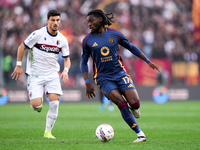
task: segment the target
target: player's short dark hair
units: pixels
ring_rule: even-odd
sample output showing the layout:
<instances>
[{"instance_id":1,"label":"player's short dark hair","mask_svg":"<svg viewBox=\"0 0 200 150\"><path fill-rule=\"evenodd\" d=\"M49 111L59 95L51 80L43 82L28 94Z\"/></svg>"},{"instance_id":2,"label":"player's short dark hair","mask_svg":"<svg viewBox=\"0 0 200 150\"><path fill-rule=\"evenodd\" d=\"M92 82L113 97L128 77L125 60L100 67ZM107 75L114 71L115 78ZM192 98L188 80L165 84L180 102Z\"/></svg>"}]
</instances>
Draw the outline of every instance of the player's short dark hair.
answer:
<instances>
[{"instance_id":1,"label":"player's short dark hair","mask_svg":"<svg viewBox=\"0 0 200 150\"><path fill-rule=\"evenodd\" d=\"M92 15L93 15L98 18L101 17L103 18L102 24L105 25L111 26L110 25L115 21L111 20L114 18L114 14L112 13L106 14L100 9L96 9L94 10L93 10L89 12L88 12L87 16Z\"/></svg>"},{"instance_id":2,"label":"player's short dark hair","mask_svg":"<svg viewBox=\"0 0 200 150\"><path fill-rule=\"evenodd\" d=\"M47 19L48 19L52 16L61 16L60 12L57 10L50 10L47 15Z\"/></svg>"}]
</instances>

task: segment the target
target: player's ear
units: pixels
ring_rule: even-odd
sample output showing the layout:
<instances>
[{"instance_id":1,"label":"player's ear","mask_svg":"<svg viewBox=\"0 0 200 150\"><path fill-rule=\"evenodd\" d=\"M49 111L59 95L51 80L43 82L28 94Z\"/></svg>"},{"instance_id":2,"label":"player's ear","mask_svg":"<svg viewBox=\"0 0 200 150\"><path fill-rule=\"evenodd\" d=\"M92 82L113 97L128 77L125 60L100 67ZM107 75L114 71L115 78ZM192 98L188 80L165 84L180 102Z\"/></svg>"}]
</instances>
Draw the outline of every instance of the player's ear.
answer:
<instances>
[{"instance_id":1,"label":"player's ear","mask_svg":"<svg viewBox=\"0 0 200 150\"><path fill-rule=\"evenodd\" d=\"M100 17L98 18L99 22L103 21L103 19L104 18Z\"/></svg>"},{"instance_id":2,"label":"player's ear","mask_svg":"<svg viewBox=\"0 0 200 150\"><path fill-rule=\"evenodd\" d=\"M101 17L99 17L98 20L100 23L103 22L103 18Z\"/></svg>"}]
</instances>

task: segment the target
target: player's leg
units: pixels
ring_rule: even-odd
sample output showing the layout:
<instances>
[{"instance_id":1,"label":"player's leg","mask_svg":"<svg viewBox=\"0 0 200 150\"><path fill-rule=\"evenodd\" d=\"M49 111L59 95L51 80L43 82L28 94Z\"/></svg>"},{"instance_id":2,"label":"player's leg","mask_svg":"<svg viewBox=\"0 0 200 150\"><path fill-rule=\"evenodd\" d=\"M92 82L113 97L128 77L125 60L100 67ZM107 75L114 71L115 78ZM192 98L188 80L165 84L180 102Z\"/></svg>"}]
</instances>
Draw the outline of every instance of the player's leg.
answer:
<instances>
[{"instance_id":1,"label":"player's leg","mask_svg":"<svg viewBox=\"0 0 200 150\"><path fill-rule=\"evenodd\" d=\"M140 104L139 97L137 91L134 89L131 89L127 90L123 92L124 96L128 102L131 107L130 108L131 111L133 115L137 118L141 117L140 116L140 114L139 110ZM137 133L138 138L134 141L132 142L139 142L146 141L146 137L142 130L141 131Z\"/></svg>"},{"instance_id":2,"label":"player's leg","mask_svg":"<svg viewBox=\"0 0 200 150\"><path fill-rule=\"evenodd\" d=\"M60 95L64 94L63 93L61 87L60 80L58 76L54 76L52 80L46 83L45 87L45 91L47 98L48 96L49 102L49 108L48 112L46 116L46 124L44 136L46 138L56 139L55 138L51 133L52 130L56 121L58 115L59 103Z\"/></svg>"},{"instance_id":3,"label":"player's leg","mask_svg":"<svg viewBox=\"0 0 200 150\"><path fill-rule=\"evenodd\" d=\"M40 112L42 111L42 100L43 102L42 98L37 98L30 100L30 104L31 108L35 111Z\"/></svg>"},{"instance_id":4,"label":"player's leg","mask_svg":"<svg viewBox=\"0 0 200 150\"><path fill-rule=\"evenodd\" d=\"M111 81L103 80L105 81L101 82L101 85L100 85L102 93L104 93L113 103L117 105L121 113L122 117L124 120L136 134L142 133L141 132L141 131L138 124L137 123L134 116L130 111L127 103L123 97L122 98L122 93L120 92L118 88L119 88L117 83ZM122 83L121 83L122 85L124 84Z\"/></svg>"},{"instance_id":5,"label":"player's leg","mask_svg":"<svg viewBox=\"0 0 200 150\"><path fill-rule=\"evenodd\" d=\"M126 101L127 101L131 111L135 117L135 118L139 118L140 116L140 110L139 112L140 102L139 97L134 85L131 78L129 77L131 76L126 76L124 77L120 80L117 82L119 86L119 90L123 92L122 93Z\"/></svg>"},{"instance_id":6,"label":"player's leg","mask_svg":"<svg viewBox=\"0 0 200 150\"><path fill-rule=\"evenodd\" d=\"M137 133L139 133L141 131L138 124L135 119L133 115L130 111L127 103L122 96L119 90L117 89L115 89L111 91L108 96L111 101L117 105L120 111L122 116L125 121L130 127L133 130Z\"/></svg>"},{"instance_id":7,"label":"player's leg","mask_svg":"<svg viewBox=\"0 0 200 150\"><path fill-rule=\"evenodd\" d=\"M121 92L119 93L125 95L123 96L122 96L127 103L131 109L130 108L131 112L129 111L130 114L132 111L132 117L133 115L139 117L140 114L138 113L139 111L140 104L139 97L136 90L135 91L135 86L134 86L130 77L128 76L126 76L120 80L119 79L117 83L119 87L119 88L120 91L124 91L121 93ZM135 117L133 117L134 119L135 124L134 125L133 126L136 125L136 127L138 127L138 131L137 128L134 131L135 131L138 137L134 142L139 142L146 141L146 137L145 135L140 129L135 119ZM122 105L123 107L127 108L127 106L126 107ZM121 107L119 104L118 107L120 106Z\"/></svg>"},{"instance_id":8,"label":"player's leg","mask_svg":"<svg viewBox=\"0 0 200 150\"><path fill-rule=\"evenodd\" d=\"M46 138L50 138L55 139L55 138L51 133L52 130L56 121L58 114L59 103L60 95L52 93L50 93L47 95L49 99L49 108L46 118L46 124L44 137Z\"/></svg>"},{"instance_id":9,"label":"player's leg","mask_svg":"<svg viewBox=\"0 0 200 150\"><path fill-rule=\"evenodd\" d=\"M140 102L139 97L137 92L136 89L127 89L129 90L125 90L123 93L123 95L128 103L129 103L130 109L133 114L135 117L135 118L139 118L140 116L140 110L139 112Z\"/></svg>"},{"instance_id":10,"label":"player's leg","mask_svg":"<svg viewBox=\"0 0 200 150\"><path fill-rule=\"evenodd\" d=\"M39 112L41 112L42 108L42 106L43 98L42 100L43 95L43 91L44 91L42 83L40 80L40 79L28 76L27 81L27 86L28 94L30 102L30 105L33 110Z\"/></svg>"}]
</instances>

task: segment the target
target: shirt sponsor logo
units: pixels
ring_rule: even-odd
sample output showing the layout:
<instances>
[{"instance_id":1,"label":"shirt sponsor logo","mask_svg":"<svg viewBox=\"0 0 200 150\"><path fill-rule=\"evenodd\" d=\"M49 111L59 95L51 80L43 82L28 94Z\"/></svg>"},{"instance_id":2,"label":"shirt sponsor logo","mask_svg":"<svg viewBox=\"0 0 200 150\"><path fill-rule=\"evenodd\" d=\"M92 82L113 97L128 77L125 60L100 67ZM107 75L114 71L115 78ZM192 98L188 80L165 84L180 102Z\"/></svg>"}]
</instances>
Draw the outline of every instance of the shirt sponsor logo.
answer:
<instances>
[{"instance_id":1,"label":"shirt sponsor logo","mask_svg":"<svg viewBox=\"0 0 200 150\"><path fill-rule=\"evenodd\" d=\"M102 47L100 51L103 56L107 56L110 52L109 48L105 46L103 47Z\"/></svg>"},{"instance_id":2,"label":"shirt sponsor logo","mask_svg":"<svg viewBox=\"0 0 200 150\"><path fill-rule=\"evenodd\" d=\"M34 46L43 51L55 53L59 53L60 50L61 52L61 48L60 48L56 46L49 45L43 44L37 44Z\"/></svg>"}]
</instances>

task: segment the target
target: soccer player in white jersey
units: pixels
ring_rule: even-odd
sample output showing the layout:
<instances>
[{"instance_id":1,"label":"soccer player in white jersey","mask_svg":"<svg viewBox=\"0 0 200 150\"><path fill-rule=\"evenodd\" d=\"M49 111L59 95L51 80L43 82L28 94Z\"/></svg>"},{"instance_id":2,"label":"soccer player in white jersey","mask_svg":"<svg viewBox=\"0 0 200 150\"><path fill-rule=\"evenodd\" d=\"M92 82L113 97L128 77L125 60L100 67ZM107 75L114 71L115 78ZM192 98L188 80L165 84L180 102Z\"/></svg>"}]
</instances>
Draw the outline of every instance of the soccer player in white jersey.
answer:
<instances>
[{"instance_id":1,"label":"soccer player in white jersey","mask_svg":"<svg viewBox=\"0 0 200 150\"><path fill-rule=\"evenodd\" d=\"M69 56L69 48L67 39L60 33L58 29L60 24L60 12L56 10L50 10L47 15L47 26L44 27L31 33L25 40L18 48L17 59L17 63L13 73L11 74L12 78L16 80L20 80L23 74L22 65L22 61L25 49L28 49L26 69L26 74L28 75L27 82L27 86L28 94L30 101L30 105L32 109L40 113L42 109L42 99L44 92L49 99L49 109L46 118L46 126L44 136L46 138L56 139L51 133L51 131L54 125L58 115L59 102L60 96L63 94L60 81L60 78L63 78L64 83L68 81L68 72L71 66L71 62ZM64 69L60 77L59 76L58 72L60 68L58 61L58 55L60 51L64 60Z\"/></svg>"}]
</instances>

